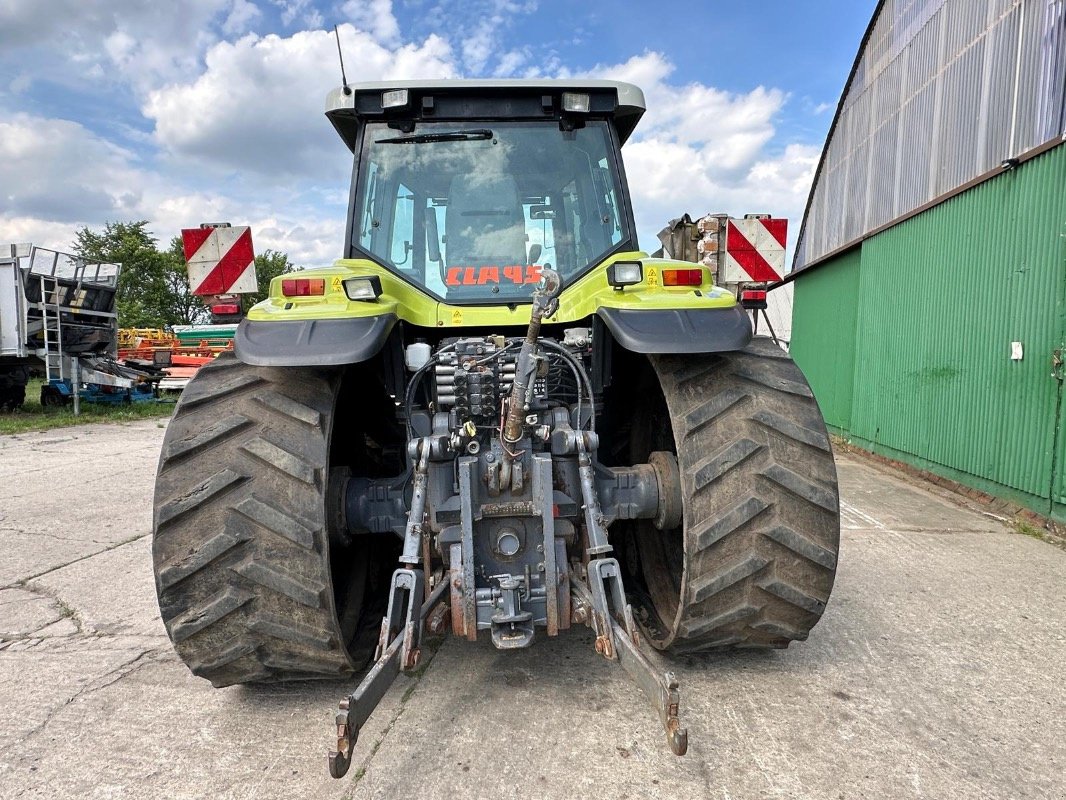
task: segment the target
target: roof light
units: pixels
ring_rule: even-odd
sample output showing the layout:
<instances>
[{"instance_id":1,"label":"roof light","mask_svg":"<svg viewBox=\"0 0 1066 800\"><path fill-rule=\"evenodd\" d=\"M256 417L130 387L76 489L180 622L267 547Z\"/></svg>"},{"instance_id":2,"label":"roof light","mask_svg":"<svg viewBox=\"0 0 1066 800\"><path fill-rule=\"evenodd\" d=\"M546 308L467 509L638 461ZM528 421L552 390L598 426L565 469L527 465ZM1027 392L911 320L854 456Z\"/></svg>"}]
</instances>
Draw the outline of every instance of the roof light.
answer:
<instances>
[{"instance_id":1,"label":"roof light","mask_svg":"<svg viewBox=\"0 0 1066 800\"><path fill-rule=\"evenodd\" d=\"M402 107L408 104L408 89L398 89L383 92L381 98L381 104L383 109L389 108Z\"/></svg>"},{"instance_id":2,"label":"roof light","mask_svg":"<svg viewBox=\"0 0 1066 800\"><path fill-rule=\"evenodd\" d=\"M282 282L282 294L287 297L321 296L325 294L325 280L320 278L315 279L303 278L285 279Z\"/></svg>"},{"instance_id":3,"label":"roof light","mask_svg":"<svg viewBox=\"0 0 1066 800\"><path fill-rule=\"evenodd\" d=\"M703 269L696 269L664 269L662 272L662 282L664 286L698 286L703 284Z\"/></svg>"},{"instance_id":4,"label":"roof light","mask_svg":"<svg viewBox=\"0 0 1066 800\"><path fill-rule=\"evenodd\" d=\"M585 93L564 92L562 95L562 104L563 110L568 112L587 113L590 111L590 95Z\"/></svg>"},{"instance_id":5,"label":"roof light","mask_svg":"<svg viewBox=\"0 0 1066 800\"><path fill-rule=\"evenodd\" d=\"M607 279L609 284L617 290L621 290L626 286L640 283L643 279L643 272L641 262L620 262L615 262L608 266L607 271Z\"/></svg>"},{"instance_id":6,"label":"roof light","mask_svg":"<svg viewBox=\"0 0 1066 800\"><path fill-rule=\"evenodd\" d=\"M376 300L382 293L381 281L378 276L348 278L343 281L345 292L349 300L358 301L366 301L371 302Z\"/></svg>"}]
</instances>

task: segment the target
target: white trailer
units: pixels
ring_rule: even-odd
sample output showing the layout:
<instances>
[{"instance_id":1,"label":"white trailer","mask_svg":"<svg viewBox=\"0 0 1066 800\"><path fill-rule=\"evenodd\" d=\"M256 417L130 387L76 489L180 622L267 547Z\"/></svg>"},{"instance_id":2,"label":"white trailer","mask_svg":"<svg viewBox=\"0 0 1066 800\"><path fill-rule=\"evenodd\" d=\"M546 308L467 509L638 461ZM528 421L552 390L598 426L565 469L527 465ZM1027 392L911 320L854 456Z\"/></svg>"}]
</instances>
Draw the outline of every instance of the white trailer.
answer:
<instances>
[{"instance_id":1,"label":"white trailer","mask_svg":"<svg viewBox=\"0 0 1066 800\"><path fill-rule=\"evenodd\" d=\"M132 388L137 379L113 361L117 351L117 314L114 305L121 265L108 263L91 263L69 254L28 244L0 244L0 410L12 410L22 405L31 368L42 369L48 382L67 381L74 386L86 383ZM74 391L75 405L79 394Z\"/></svg>"}]
</instances>

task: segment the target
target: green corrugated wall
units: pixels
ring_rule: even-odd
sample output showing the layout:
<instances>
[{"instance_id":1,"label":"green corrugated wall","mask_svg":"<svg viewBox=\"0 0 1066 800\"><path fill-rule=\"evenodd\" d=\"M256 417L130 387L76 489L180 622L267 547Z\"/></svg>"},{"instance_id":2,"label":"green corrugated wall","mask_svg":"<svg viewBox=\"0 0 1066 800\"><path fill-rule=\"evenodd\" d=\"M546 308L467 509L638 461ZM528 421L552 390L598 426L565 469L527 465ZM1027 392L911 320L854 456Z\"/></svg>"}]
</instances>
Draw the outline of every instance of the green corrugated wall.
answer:
<instances>
[{"instance_id":1,"label":"green corrugated wall","mask_svg":"<svg viewBox=\"0 0 1066 800\"><path fill-rule=\"evenodd\" d=\"M851 423L855 358L856 317L859 305L860 247L852 250L795 282L793 306L793 330L790 348L794 358L801 365L813 387L827 425L842 431L848 430Z\"/></svg>"},{"instance_id":2,"label":"green corrugated wall","mask_svg":"<svg viewBox=\"0 0 1066 800\"><path fill-rule=\"evenodd\" d=\"M1054 502L1066 503L1066 453L1060 383L1051 376L1051 352L1063 346L1066 285L1066 146L1060 146L878 235L796 280L792 344L793 356L808 375L828 422L858 443L1049 512ZM1023 343L1024 359L1014 362L1009 357L1014 340Z\"/></svg>"}]
</instances>

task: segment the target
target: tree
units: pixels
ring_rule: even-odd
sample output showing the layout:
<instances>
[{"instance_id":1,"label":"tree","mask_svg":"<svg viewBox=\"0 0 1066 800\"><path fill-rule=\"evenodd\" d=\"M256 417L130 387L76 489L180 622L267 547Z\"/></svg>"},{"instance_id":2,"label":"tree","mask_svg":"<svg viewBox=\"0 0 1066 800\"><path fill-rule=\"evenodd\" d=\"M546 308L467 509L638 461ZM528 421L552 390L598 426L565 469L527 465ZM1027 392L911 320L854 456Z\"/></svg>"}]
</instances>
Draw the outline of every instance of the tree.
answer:
<instances>
[{"instance_id":1,"label":"tree","mask_svg":"<svg viewBox=\"0 0 1066 800\"><path fill-rule=\"evenodd\" d=\"M205 323L210 320L210 314L202 298L191 293L181 237L172 238L168 249L161 251L154 236L148 229L148 221L107 222L102 232L85 227L76 232L74 254L91 262L121 263L116 305L121 327L163 327L175 325ZM268 249L254 258L259 291L255 294L245 296L244 309L267 297L271 279L283 273L297 269L283 252Z\"/></svg>"},{"instance_id":2,"label":"tree","mask_svg":"<svg viewBox=\"0 0 1066 800\"><path fill-rule=\"evenodd\" d=\"M258 286L258 293L246 295L245 310L257 303L268 297L270 281L281 274L299 269L289 261L286 253L268 249L255 257L255 267Z\"/></svg>"},{"instance_id":3,"label":"tree","mask_svg":"<svg viewBox=\"0 0 1066 800\"><path fill-rule=\"evenodd\" d=\"M168 288L171 317L182 321L173 324L193 324L209 322L210 317L207 308L201 297L191 293L182 237L174 237L171 242L166 265L165 278Z\"/></svg>"},{"instance_id":4,"label":"tree","mask_svg":"<svg viewBox=\"0 0 1066 800\"><path fill-rule=\"evenodd\" d=\"M179 250L159 251L156 239L148 229L148 220L132 222L107 222L102 232L85 227L76 232L74 254L88 261L117 263L121 265L116 297L116 306L121 327L161 327L195 321L198 316L197 300L189 294L183 258Z\"/></svg>"}]
</instances>

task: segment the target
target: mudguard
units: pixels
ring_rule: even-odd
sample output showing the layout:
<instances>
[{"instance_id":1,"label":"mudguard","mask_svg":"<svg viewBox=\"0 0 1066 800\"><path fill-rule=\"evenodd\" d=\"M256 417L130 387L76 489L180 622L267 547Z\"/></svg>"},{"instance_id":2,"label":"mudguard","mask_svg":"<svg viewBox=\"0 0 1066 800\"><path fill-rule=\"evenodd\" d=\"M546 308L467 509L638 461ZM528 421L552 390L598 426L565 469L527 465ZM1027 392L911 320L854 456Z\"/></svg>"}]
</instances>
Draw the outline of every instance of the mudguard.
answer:
<instances>
[{"instance_id":1,"label":"mudguard","mask_svg":"<svg viewBox=\"0 0 1066 800\"><path fill-rule=\"evenodd\" d=\"M737 351L747 346L753 336L750 320L740 305L730 307L697 309L630 309L601 307L596 312L619 344L629 351L645 354L681 354Z\"/></svg>"},{"instance_id":2,"label":"mudguard","mask_svg":"<svg viewBox=\"0 0 1066 800\"><path fill-rule=\"evenodd\" d=\"M373 357L380 351L397 320L396 314L390 313L375 316L337 319L322 319L295 321L256 321L245 319L239 324L235 337L235 350L237 358L244 363L255 366L283 367L300 366L335 366L363 362Z\"/></svg>"}]
</instances>

